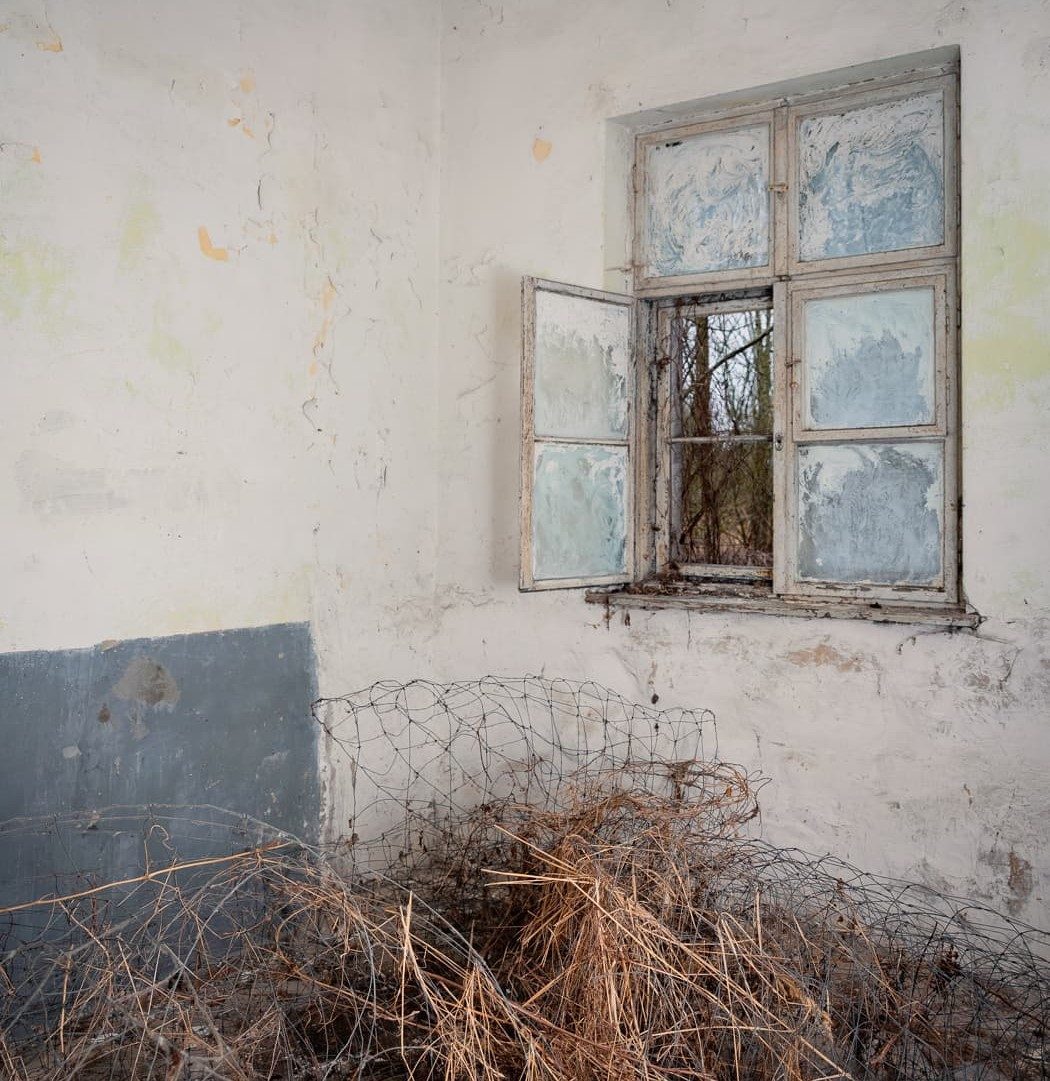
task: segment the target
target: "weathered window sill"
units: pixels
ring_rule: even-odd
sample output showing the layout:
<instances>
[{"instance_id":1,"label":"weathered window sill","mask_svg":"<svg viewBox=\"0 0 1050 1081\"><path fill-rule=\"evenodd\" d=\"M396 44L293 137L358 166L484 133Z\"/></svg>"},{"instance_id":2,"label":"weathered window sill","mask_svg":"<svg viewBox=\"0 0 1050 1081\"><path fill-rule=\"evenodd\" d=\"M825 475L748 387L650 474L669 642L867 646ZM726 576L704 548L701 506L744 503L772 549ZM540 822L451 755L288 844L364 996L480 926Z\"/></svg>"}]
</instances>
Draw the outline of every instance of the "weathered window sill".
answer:
<instances>
[{"instance_id":1,"label":"weathered window sill","mask_svg":"<svg viewBox=\"0 0 1050 1081\"><path fill-rule=\"evenodd\" d=\"M981 622L980 614L957 607L913 606L902 604L840 600L790 599L773 595L769 585L739 582L670 582L649 581L611 590L590 590L585 595L586 602L619 609L678 609L700 612L741 613L809 618L856 619L879 623L935 625L946 628L975 629Z\"/></svg>"}]
</instances>

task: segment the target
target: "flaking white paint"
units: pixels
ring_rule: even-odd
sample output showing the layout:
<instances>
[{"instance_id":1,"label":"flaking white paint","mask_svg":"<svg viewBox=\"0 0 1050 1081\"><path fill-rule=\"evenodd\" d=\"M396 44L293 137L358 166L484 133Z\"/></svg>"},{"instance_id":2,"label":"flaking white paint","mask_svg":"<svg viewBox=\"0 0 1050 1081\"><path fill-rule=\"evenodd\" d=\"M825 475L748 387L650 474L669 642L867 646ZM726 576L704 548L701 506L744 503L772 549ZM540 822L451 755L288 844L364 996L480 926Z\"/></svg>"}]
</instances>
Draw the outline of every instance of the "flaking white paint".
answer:
<instances>
[{"instance_id":1,"label":"flaking white paint","mask_svg":"<svg viewBox=\"0 0 1050 1081\"><path fill-rule=\"evenodd\" d=\"M322 668L343 686L399 665L393 614L413 597L432 595L434 474L419 465L433 460L436 295L438 21L434 5L418 0L371 3L192 0L182 3L54 1L9 0L0 34L0 315L3 319L0 490L4 527L0 598L0 650L75 647L98 641L311 619ZM422 664L406 642L401 672L417 674ZM61 52L35 47L60 38Z\"/></svg>"},{"instance_id":2,"label":"flaking white paint","mask_svg":"<svg viewBox=\"0 0 1050 1081\"><path fill-rule=\"evenodd\" d=\"M731 4L511 2L500 5L498 19L486 4L455 0L444 7L441 342L440 632L433 645L436 675L533 671L597 679L636 699L711 707L718 716L720 752L772 775L763 795L763 830L778 840L839 854L866 866L991 900L1045 924L1050 873L1045 774L1050 761L1050 585L1044 537L1050 532L1050 504L1039 447L1050 442L1050 369L1038 359L1049 338L1050 247L1035 240L1050 215L1050 132L1042 103L1050 92L1050 73L1032 42L1050 33L1050 6L1043 0L970 0L965 4L804 0L787 6L752 0ZM607 119L644 112L652 123L689 118L676 104L957 43L962 69L964 587L987 621L974 635L916 628L740 615L632 611L629 624L570 593L516 594L516 449L507 437L517 420L517 276L526 272L621 291L628 285L629 128ZM999 856L1012 850L1033 864L1032 892L1015 898ZM518 165L541 125L558 149L541 171Z\"/></svg>"},{"instance_id":3,"label":"flaking white paint","mask_svg":"<svg viewBox=\"0 0 1050 1081\"><path fill-rule=\"evenodd\" d=\"M696 3L425 0L112 3L11 1L10 29L0 34L0 313L5 321L0 496L5 528L0 648L63 648L102 640L311 617L324 694L388 677L536 671L597 679L632 697L714 709L722 754L768 771L764 826L770 836L983 898L1045 923L1050 870L1045 773L1050 760L1050 581L1045 554L1050 517L1043 449L1050 438L1049 306L1050 134L1047 0L886 0ZM626 280L627 130L609 118L953 43L962 51L964 585L987 622L975 633L767 617L634 612L629 626L571 593L517 593L518 297L523 272L622 290ZM1032 890L1018 898L1005 870L1010 852L1032 864ZM347 829L343 773L332 776L331 829ZM555 151L536 161L537 131Z\"/></svg>"}]
</instances>

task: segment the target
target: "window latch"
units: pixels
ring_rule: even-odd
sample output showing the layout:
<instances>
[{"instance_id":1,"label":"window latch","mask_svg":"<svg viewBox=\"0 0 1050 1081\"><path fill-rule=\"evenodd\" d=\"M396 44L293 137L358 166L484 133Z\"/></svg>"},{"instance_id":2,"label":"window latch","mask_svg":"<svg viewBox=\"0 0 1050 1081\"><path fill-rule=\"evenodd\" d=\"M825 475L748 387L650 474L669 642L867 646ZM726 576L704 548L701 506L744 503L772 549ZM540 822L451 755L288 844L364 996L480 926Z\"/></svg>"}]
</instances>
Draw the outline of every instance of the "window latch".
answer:
<instances>
[{"instance_id":1,"label":"window latch","mask_svg":"<svg viewBox=\"0 0 1050 1081\"><path fill-rule=\"evenodd\" d=\"M775 433L773 440L774 449L778 451L782 450L783 446L783 437L781 433Z\"/></svg>"}]
</instances>

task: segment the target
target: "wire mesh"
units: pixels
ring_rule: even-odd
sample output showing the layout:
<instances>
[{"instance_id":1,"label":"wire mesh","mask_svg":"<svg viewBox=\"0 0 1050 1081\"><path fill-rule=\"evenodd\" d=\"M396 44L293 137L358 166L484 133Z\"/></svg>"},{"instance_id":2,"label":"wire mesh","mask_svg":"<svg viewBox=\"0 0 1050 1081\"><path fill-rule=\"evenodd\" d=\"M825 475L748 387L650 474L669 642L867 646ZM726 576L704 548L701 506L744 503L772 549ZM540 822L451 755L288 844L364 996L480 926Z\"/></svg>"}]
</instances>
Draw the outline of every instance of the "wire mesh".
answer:
<instances>
[{"instance_id":1,"label":"wire mesh","mask_svg":"<svg viewBox=\"0 0 1050 1081\"><path fill-rule=\"evenodd\" d=\"M1048 935L983 907L765 843L754 835L762 778L718 759L713 718L705 711L664 711L631 703L591 682L489 678L464 684L384 683L315 705L350 815L346 838L322 849L218 807L119 808L6 823L0 830L4 866L15 870L12 903L0 911L0 1075L19 1080L380 1078L733 1080L938 1079L942 1081L1030 1081L1048 1074ZM29 845L60 855L49 880L16 874ZM98 868L113 868L116 850L127 873L104 879Z\"/></svg>"}]
</instances>

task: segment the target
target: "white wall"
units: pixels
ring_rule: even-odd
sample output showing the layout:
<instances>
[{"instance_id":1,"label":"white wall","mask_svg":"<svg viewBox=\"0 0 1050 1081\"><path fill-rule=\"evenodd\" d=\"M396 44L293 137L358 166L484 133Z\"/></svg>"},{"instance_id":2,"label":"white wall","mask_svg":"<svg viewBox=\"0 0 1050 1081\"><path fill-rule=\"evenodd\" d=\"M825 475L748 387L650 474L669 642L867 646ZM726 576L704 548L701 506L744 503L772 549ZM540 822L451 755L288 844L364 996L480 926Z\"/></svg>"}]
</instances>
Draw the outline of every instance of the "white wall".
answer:
<instances>
[{"instance_id":1,"label":"white wall","mask_svg":"<svg viewBox=\"0 0 1050 1081\"><path fill-rule=\"evenodd\" d=\"M723 754L765 769L775 780L765 793L767 834L983 897L1035 919L1045 919L1050 690L1050 497L1043 460L1050 441L1050 130L1050 7L1035 0L806 0L720 4L674 0L444 0L186 0L178 4L117 0L6 0L0 6L0 504L4 533L0 596L0 650L64 648L130 637L311 619L323 692L338 693L387 676L461 677L530 671L598 679L629 695L716 710ZM965 588L987 621L976 635L766 617L633 613L629 627L571 594L517 594L518 287L523 272L602 286L607 272L606 120L627 113L954 43L962 51L964 242Z\"/></svg>"},{"instance_id":2,"label":"white wall","mask_svg":"<svg viewBox=\"0 0 1050 1081\"><path fill-rule=\"evenodd\" d=\"M433 454L439 30L436 7L425 0L182 0L178 3L105 0L3 0L0 13L0 309L3 343L0 499L4 525L0 650L66 648L116 639L313 619L323 670L337 665L341 680L368 681L378 669L420 667L412 636L384 635L403 600L432 593L434 474L420 468Z\"/></svg>"},{"instance_id":3,"label":"white wall","mask_svg":"<svg viewBox=\"0 0 1050 1081\"><path fill-rule=\"evenodd\" d=\"M441 224L441 490L437 600L444 614L434 667L442 676L530 671L601 680L643 701L711 707L718 715L721 752L773 776L764 798L766 835L976 896L1044 921L1050 863L1046 774L1050 759L1050 488L1044 476L1050 438L1050 138L1050 5L1040 1L797 0L791 4L744 0L729 4L660 0L490 3L450 0L444 10ZM956 43L962 63L965 590L986 621L977 634L930 633L929 629L767 617L633 612L629 626L584 603L579 593L517 595L516 445L520 274L531 273L595 287L610 283L623 256L606 239L606 212L617 218L605 184L607 118Z\"/></svg>"}]
</instances>

